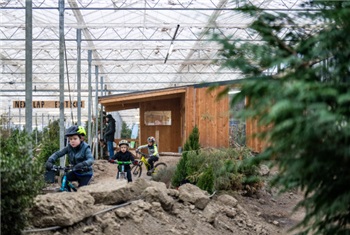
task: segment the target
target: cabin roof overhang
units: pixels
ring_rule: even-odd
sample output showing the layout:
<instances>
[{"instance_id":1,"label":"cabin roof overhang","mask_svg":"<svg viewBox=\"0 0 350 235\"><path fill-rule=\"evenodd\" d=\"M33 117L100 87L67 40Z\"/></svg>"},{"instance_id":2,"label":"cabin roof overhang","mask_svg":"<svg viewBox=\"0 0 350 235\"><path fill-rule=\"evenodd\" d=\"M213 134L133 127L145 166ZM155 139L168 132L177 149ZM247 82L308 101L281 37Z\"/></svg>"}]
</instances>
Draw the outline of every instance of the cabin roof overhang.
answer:
<instances>
[{"instance_id":1,"label":"cabin roof overhang","mask_svg":"<svg viewBox=\"0 0 350 235\"><path fill-rule=\"evenodd\" d=\"M169 99L178 98L182 97L186 92L187 88L185 87L180 87L178 88L172 88L166 89L152 90L140 92L135 92L123 94L114 95L99 97L99 103L102 104L107 112L116 111L139 108L139 103L141 102L156 101Z\"/></svg>"}]
</instances>

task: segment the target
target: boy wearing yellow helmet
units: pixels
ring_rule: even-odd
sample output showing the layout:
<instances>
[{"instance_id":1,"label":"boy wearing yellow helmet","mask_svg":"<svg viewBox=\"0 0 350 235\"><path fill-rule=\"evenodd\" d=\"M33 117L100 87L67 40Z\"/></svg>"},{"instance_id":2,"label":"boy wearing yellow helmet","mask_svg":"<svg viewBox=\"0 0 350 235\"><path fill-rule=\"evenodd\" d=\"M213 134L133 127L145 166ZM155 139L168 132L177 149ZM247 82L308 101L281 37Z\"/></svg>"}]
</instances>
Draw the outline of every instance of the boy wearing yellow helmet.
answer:
<instances>
[{"instance_id":1,"label":"boy wearing yellow helmet","mask_svg":"<svg viewBox=\"0 0 350 235\"><path fill-rule=\"evenodd\" d=\"M70 165L73 165L73 171L67 173L67 181L76 181L79 183L79 187L89 184L93 174L93 170L92 166L94 162L90 147L87 143L82 140L82 136L86 134L85 129L74 125L67 129L65 136L69 139L69 143L67 146L60 150L52 154L48 159L46 163L46 168L49 172L52 169L54 164L57 159L62 157L68 154L68 161Z\"/></svg>"}]
</instances>

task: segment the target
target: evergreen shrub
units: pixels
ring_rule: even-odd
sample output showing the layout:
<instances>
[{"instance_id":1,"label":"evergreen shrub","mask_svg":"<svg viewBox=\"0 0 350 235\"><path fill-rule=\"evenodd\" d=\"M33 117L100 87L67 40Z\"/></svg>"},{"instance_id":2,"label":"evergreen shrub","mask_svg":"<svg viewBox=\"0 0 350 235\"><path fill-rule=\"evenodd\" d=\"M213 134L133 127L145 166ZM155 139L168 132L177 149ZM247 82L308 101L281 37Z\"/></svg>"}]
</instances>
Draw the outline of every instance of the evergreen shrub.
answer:
<instances>
[{"instance_id":1,"label":"evergreen shrub","mask_svg":"<svg viewBox=\"0 0 350 235\"><path fill-rule=\"evenodd\" d=\"M197 154L200 148L199 139L199 131L197 126L195 126L190 134L188 139L187 139L185 144L184 144L182 156L178 164L177 164L175 172L172 178L172 186L177 187L184 183L185 182L187 182L187 175L188 177L187 168L187 162L188 156L187 156L190 151L195 151Z\"/></svg>"},{"instance_id":2,"label":"evergreen shrub","mask_svg":"<svg viewBox=\"0 0 350 235\"><path fill-rule=\"evenodd\" d=\"M31 207L35 196L39 193L44 184L42 165L37 161L33 160L29 155L30 137L24 132L20 132L19 130L15 130L5 139L0 137L0 163L1 185L1 234L18 235L25 228L28 217L27 209Z\"/></svg>"},{"instance_id":3,"label":"evergreen shrub","mask_svg":"<svg viewBox=\"0 0 350 235\"><path fill-rule=\"evenodd\" d=\"M172 186L177 187L185 183L191 183L196 185L202 189L211 193L217 190L239 190L243 188L245 184L258 188L261 186L261 179L258 173L258 167L251 160L253 156L248 148L244 147L223 149L218 149L200 148L198 127L195 127L189 137L184 146L184 151L181 158L176 167L175 173L172 178Z\"/></svg>"}]
</instances>

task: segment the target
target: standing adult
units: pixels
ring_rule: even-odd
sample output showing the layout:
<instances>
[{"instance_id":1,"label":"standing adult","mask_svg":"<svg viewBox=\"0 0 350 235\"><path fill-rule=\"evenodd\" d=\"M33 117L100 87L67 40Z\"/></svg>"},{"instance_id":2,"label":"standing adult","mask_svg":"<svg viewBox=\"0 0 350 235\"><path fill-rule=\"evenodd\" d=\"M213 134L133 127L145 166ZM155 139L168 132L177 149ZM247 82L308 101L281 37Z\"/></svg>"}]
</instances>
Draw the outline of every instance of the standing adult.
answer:
<instances>
[{"instance_id":1,"label":"standing adult","mask_svg":"<svg viewBox=\"0 0 350 235\"><path fill-rule=\"evenodd\" d=\"M107 126L104 135L104 139L107 143L107 147L109 154L109 159L111 159L114 155L114 144L113 146L115 131L115 122L116 122L114 118L113 118L111 114L109 114L106 116Z\"/></svg>"}]
</instances>

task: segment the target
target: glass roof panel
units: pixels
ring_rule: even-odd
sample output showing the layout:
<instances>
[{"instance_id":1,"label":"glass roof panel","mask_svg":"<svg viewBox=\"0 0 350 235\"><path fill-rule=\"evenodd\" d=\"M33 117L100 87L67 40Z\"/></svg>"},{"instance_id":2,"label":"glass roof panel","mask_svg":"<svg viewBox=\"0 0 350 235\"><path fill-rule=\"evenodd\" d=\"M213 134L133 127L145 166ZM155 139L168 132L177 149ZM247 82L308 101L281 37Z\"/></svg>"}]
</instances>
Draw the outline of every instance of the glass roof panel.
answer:
<instances>
[{"instance_id":1,"label":"glass roof panel","mask_svg":"<svg viewBox=\"0 0 350 235\"><path fill-rule=\"evenodd\" d=\"M106 87L105 94L116 94L134 91L140 91L193 84L203 82L222 81L240 78L236 71L221 69L218 63L213 63L214 59L219 59L219 46L211 40L209 32L217 32L226 37L231 36L245 40L260 40L245 29L252 20L233 10L238 7L241 1L217 0L204 1L192 0L104 0L64 0L64 19L65 59L64 64L65 96L77 97L77 69L78 53L77 32L81 29L81 98L87 102L89 83L89 73L88 50L92 51L91 72L92 86L95 90L95 69L98 68L98 79L103 80L103 84L98 83L98 87ZM0 113L8 113L13 100L25 100L26 89L25 84L25 50L26 19L25 0L0 0L0 59L1 67L0 90ZM59 8L58 1L46 0L33 0L32 52L33 74L32 82L33 92L33 99L59 100ZM294 10L299 8L301 0L250 0L252 4L274 11L280 10L292 16ZM10 111L17 122L20 116L18 108ZM33 115L45 114L52 111L33 109ZM87 108L82 113L83 119L87 119ZM178 24L180 28L174 36ZM171 43L173 48L169 51Z\"/></svg>"}]
</instances>

